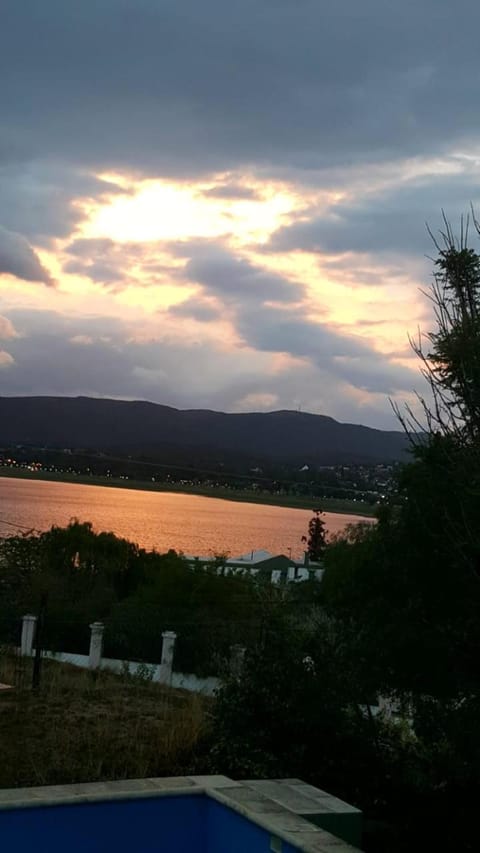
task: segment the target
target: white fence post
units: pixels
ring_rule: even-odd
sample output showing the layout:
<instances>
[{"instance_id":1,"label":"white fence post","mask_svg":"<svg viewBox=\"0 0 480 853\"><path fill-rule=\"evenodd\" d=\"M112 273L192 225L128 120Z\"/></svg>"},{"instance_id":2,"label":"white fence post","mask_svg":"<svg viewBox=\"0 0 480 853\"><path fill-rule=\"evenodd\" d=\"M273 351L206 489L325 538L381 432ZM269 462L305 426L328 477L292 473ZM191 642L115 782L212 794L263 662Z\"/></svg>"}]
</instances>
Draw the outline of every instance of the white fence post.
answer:
<instances>
[{"instance_id":1,"label":"white fence post","mask_svg":"<svg viewBox=\"0 0 480 853\"><path fill-rule=\"evenodd\" d=\"M171 681L173 662L174 648L177 635L172 631L164 631L162 634L162 647L161 662L159 678L160 683L165 684L169 684Z\"/></svg>"},{"instance_id":2,"label":"white fence post","mask_svg":"<svg viewBox=\"0 0 480 853\"><path fill-rule=\"evenodd\" d=\"M103 651L103 640L104 624L100 622L95 622L90 625L91 632L88 667L93 670L99 668L101 663Z\"/></svg>"},{"instance_id":3,"label":"white fence post","mask_svg":"<svg viewBox=\"0 0 480 853\"><path fill-rule=\"evenodd\" d=\"M21 655L29 657L33 656L33 648L36 629L37 617L32 614L27 614L22 617L21 648Z\"/></svg>"}]
</instances>

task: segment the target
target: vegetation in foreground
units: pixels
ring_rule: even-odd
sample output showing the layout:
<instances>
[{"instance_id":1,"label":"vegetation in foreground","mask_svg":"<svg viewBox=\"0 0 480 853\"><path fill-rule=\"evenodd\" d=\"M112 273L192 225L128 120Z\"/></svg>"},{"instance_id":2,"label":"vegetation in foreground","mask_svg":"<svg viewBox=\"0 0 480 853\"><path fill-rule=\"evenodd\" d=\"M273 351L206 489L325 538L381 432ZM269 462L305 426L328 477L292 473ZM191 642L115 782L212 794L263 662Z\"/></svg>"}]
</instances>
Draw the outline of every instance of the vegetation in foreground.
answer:
<instances>
[{"instance_id":1,"label":"vegetation in foreground","mask_svg":"<svg viewBox=\"0 0 480 853\"><path fill-rule=\"evenodd\" d=\"M67 528L4 538L0 543L0 643L17 643L21 616L28 611L43 615L41 643L43 649L84 654L88 651L90 623L101 620L105 623L105 657L160 663L163 630L174 630L178 635L175 656L177 670L202 675L218 675L233 643L252 644L258 636L270 596L275 595L268 578L253 584L250 577L218 574L220 561L213 559L209 566L191 565L174 551L162 555L154 551L146 551L112 533L95 533L89 523L72 522Z\"/></svg>"},{"instance_id":2,"label":"vegetation in foreground","mask_svg":"<svg viewBox=\"0 0 480 853\"><path fill-rule=\"evenodd\" d=\"M156 776L189 774L195 772L206 731L210 701L197 695L168 689L139 678L113 675L103 672L97 674L53 662L44 662L41 690L33 691L29 688L31 672L23 672L23 688L19 685L13 692L0 691L0 738L2 758L0 762L0 787L11 787L70 783ZM2 679L18 682L17 661L3 662Z\"/></svg>"},{"instance_id":3,"label":"vegetation in foreground","mask_svg":"<svg viewBox=\"0 0 480 853\"><path fill-rule=\"evenodd\" d=\"M467 246L467 227L456 241L446 222L430 292L438 327L414 345L430 388L428 398L419 400L420 413L399 413L412 437L411 461L399 471L397 497L380 509L377 525L357 525L328 547L317 623L284 624L259 648L247 656L242 678L229 682L221 692L215 708L216 756L219 766L234 766L237 774L297 775L347 798L365 811L367 830L364 845L368 851L477 851L480 846L477 812L480 789L480 256ZM391 698L401 712L391 723L385 714L374 717L368 706L377 696Z\"/></svg>"}]
</instances>

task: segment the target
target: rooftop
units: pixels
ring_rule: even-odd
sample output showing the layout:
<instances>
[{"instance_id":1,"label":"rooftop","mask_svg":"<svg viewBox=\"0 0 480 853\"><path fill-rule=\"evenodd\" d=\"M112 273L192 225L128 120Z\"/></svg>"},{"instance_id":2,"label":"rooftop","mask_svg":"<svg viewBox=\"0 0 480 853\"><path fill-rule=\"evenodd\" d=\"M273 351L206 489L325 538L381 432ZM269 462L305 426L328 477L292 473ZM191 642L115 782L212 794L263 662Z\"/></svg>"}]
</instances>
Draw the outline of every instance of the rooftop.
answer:
<instances>
[{"instance_id":1,"label":"rooftop","mask_svg":"<svg viewBox=\"0 0 480 853\"><path fill-rule=\"evenodd\" d=\"M254 550L238 557L230 558L226 561L227 564L248 563L253 565L260 562L271 559L274 555L266 550L258 549L260 550Z\"/></svg>"}]
</instances>

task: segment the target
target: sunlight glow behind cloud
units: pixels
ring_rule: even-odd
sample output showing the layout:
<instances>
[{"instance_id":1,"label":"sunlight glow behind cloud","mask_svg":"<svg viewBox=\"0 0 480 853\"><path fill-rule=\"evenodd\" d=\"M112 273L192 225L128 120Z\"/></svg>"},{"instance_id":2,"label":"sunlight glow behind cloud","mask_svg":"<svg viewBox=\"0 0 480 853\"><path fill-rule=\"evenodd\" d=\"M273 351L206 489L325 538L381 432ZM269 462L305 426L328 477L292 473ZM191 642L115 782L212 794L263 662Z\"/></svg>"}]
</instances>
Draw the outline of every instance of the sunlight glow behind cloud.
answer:
<instances>
[{"instance_id":1,"label":"sunlight glow behind cloud","mask_svg":"<svg viewBox=\"0 0 480 853\"><path fill-rule=\"evenodd\" d=\"M149 241L184 240L192 237L211 238L228 235L239 241L263 243L282 224L288 224L294 211L303 203L295 194L284 187L268 185L260 189L261 197L252 199L232 198L218 198L207 194L215 184L202 184L188 185L162 181L146 181L130 188L130 195L116 198L89 211L90 219L82 231L84 237L108 237L117 241Z\"/></svg>"},{"instance_id":2,"label":"sunlight glow behind cloud","mask_svg":"<svg viewBox=\"0 0 480 853\"><path fill-rule=\"evenodd\" d=\"M313 2L222 3L217 0L123 0L112 18L113 0L22 0L7 0L2 29L2 143L0 147L0 314L3 319L1 394L85 394L146 398L172 405L241 411L250 407L308 409L378 426L396 426L386 396L407 401L420 380L406 334L433 328L431 309L418 290L430 282L432 246L424 225L439 228L443 207L455 227L471 201L480 212L480 112L476 110L478 65L478 10L460 0L466 13L444 0L423 0L407 15L402 5L368 0L326 5Z\"/></svg>"}]
</instances>

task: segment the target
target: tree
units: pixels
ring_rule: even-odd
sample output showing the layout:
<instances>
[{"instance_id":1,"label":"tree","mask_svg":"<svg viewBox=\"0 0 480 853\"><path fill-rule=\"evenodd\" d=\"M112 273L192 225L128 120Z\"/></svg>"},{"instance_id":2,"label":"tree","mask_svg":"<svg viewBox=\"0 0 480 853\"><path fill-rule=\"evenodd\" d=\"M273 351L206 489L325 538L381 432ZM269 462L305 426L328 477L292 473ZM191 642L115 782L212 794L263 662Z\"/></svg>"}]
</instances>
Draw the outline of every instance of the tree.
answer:
<instances>
[{"instance_id":1,"label":"tree","mask_svg":"<svg viewBox=\"0 0 480 853\"><path fill-rule=\"evenodd\" d=\"M431 394L420 398L422 416L396 411L411 438L411 460L400 469L397 494L384 508L375 528L351 534L328 549L323 587L327 609L336 622L348 658L357 662L359 677L378 692L392 692L408 704L413 730L431 771L430 791L422 797L425 821L413 812L414 793L404 812L413 833L424 832L424 824L435 809L450 813L450 820L436 844L439 849L473 850L477 848L472 822L473 802L480 794L480 741L478 722L480 703L480 510L480 254L469 246L469 218L462 222L458 239L447 222L438 242L433 281L428 293L434 309L436 327L413 343ZM480 229L474 218L475 231L480 234Z\"/></svg>"},{"instance_id":2,"label":"tree","mask_svg":"<svg viewBox=\"0 0 480 853\"><path fill-rule=\"evenodd\" d=\"M480 255L468 245L470 217L462 218L459 237L455 237L450 224L444 214L444 228L438 240L431 233L438 255L434 263L433 281L426 293L433 306L437 328L416 340L411 339L412 346L421 362L423 375L427 381L431 392L432 402L420 397L426 424L420 424L410 411L406 420L397 408L397 414L403 423L407 420L410 427L417 425L430 436L438 434L454 436L460 443L477 442L480 437ZM474 230L480 237L480 225L472 212Z\"/></svg>"},{"instance_id":3,"label":"tree","mask_svg":"<svg viewBox=\"0 0 480 853\"><path fill-rule=\"evenodd\" d=\"M116 602L133 593L144 577L145 553L135 545L110 533L95 533L91 524L74 521L64 528L54 527L43 533L9 537L0 540L0 608L8 617L10 622L17 621L26 612L37 612L41 602L46 612L45 642L52 648L67 651L83 651L88 645L88 626L90 622L104 618Z\"/></svg>"},{"instance_id":4,"label":"tree","mask_svg":"<svg viewBox=\"0 0 480 853\"><path fill-rule=\"evenodd\" d=\"M422 423L409 411L405 417L398 412L412 439L411 461L399 470L397 494L383 510L376 529L334 547L326 556L327 568L324 587L328 606L339 615L363 648L359 656L377 671L381 690L388 686L420 697L423 692L449 702L468 694L473 685L480 691L480 675L477 664L480 647L480 391L480 255L469 247L468 218L456 239L448 222L437 244L438 256L434 264L434 279L429 291L437 326L415 344L432 398L421 397L424 418Z\"/></svg>"},{"instance_id":5,"label":"tree","mask_svg":"<svg viewBox=\"0 0 480 853\"><path fill-rule=\"evenodd\" d=\"M217 675L223 659L228 658L230 646L236 643L247 644L258 634L261 612L257 581L249 576L219 574L215 566L192 565L175 551L162 555L153 552L147 555L145 580L132 595L115 605L106 621L105 644L107 656L129 659L139 659L154 663L158 661L161 651L160 635L162 630L168 629L176 631L175 666L179 671L194 672L199 675Z\"/></svg>"},{"instance_id":6,"label":"tree","mask_svg":"<svg viewBox=\"0 0 480 853\"><path fill-rule=\"evenodd\" d=\"M320 561L324 553L326 546L325 520L321 517L322 513L321 509L316 509L309 523L308 532L308 541L306 537L301 538L303 542L307 542L307 550L309 559L316 562Z\"/></svg>"},{"instance_id":7,"label":"tree","mask_svg":"<svg viewBox=\"0 0 480 853\"><path fill-rule=\"evenodd\" d=\"M444 228L437 241L432 235L438 254L435 264L433 281L427 293L433 306L437 328L411 343L421 362L422 372L429 385L431 400L420 397L423 416L423 424L407 409L406 416L396 409L401 422L410 432L418 471L422 465L428 477L433 474L443 496L438 516L441 520L441 542L447 539L452 568L460 563L464 569L480 578L480 541L478 503L480 499L480 256L469 244L472 219L475 233L480 237L480 226L472 210L472 217L461 218L460 235L456 237L444 215ZM438 490L426 488L433 506L439 507ZM407 479L414 472L405 471Z\"/></svg>"},{"instance_id":8,"label":"tree","mask_svg":"<svg viewBox=\"0 0 480 853\"><path fill-rule=\"evenodd\" d=\"M230 774L235 778L269 778L296 777L330 792L361 808L368 814L370 835L376 835L376 846L367 849L396 851L402 849L395 844L398 831L384 826L379 839L379 828L372 819L396 818L396 812L403 816L406 798L414 785L416 791L422 786L425 774L421 750L409 730L380 716L374 717L365 712L365 694L359 679L355 659L349 656L333 621L319 614L316 626L293 624L287 611L276 608L260 642L247 650L241 674L224 681L213 707L209 748L209 772Z\"/></svg>"}]
</instances>

